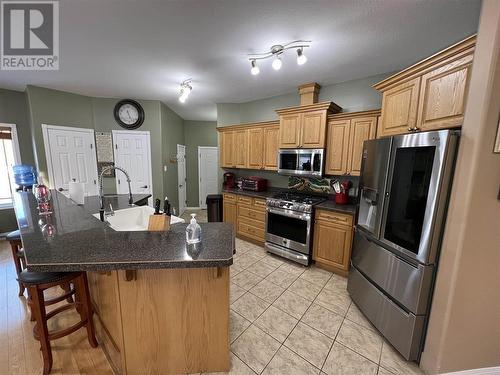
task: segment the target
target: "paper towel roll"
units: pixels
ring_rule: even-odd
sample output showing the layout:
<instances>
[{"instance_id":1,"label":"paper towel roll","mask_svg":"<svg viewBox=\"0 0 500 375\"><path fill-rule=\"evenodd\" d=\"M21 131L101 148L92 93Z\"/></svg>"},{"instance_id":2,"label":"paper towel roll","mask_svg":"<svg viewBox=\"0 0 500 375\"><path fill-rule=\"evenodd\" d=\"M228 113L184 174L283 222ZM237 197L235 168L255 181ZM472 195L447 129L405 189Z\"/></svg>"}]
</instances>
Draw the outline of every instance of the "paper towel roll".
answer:
<instances>
[{"instance_id":1,"label":"paper towel roll","mask_svg":"<svg viewBox=\"0 0 500 375\"><path fill-rule=\"evenodd\" d=\"M84 203L85 191L85 185L84 183L76 182L69 182L69 195L70 199L74 201L75 203L79 205L83 205Z\"/></svg>"}]
</instances>

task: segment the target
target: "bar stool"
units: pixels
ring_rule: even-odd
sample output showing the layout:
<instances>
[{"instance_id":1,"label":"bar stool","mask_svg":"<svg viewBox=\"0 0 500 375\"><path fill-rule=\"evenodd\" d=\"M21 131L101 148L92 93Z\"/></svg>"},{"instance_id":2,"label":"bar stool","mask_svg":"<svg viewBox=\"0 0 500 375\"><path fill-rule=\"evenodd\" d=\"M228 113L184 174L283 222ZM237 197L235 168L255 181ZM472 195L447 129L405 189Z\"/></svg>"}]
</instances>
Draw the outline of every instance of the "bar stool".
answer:
<instances>
[{"instance_id":1,"label":"bar stool","mask_svg":"<svg viewBox=\"0 0 500 375\"><path fill-rule=\"evenodd\" d=\"M28 288L29 297L28 302L30 306L32 314L36 321L33 331L34 337L40 342L44 365L43 368L43 375L48 375L51 369L53 360L50 341L56 339L66 336L74 332L83 327L86 327L89 344L94 348L98 346L97 342L92 318L93 314L88 286L87 276L85 272L31 272L24 270L19 275L19 281ZM55 331L49 332L47 325L48 320L61 312L74 307L80 316L80 321L69 327ZM44 294L45 290L57 286L67 288L63 294L59 296L45 299ZM75 301L60 306L49 312L46 311L46 307L65 300L67 301L72 300L72 295L75 295Z\"/></svg>"},{"instance_id":2,"label":"bar stool","mask_svg":"<svg viewBox=\"0 0 500 375\"><path fill-rule=\"evenodd\" d=\"M7 235L6 239L10 242L11 247L12 255L18 279L19 277L20 272L26 268L24 255L24 251L22 248L22 244L19 230L11 232ZM19 279L18 280L19 286L19 292L18 296L23 296L25 289L25 287Z\"/></svg>"}]
</instances>

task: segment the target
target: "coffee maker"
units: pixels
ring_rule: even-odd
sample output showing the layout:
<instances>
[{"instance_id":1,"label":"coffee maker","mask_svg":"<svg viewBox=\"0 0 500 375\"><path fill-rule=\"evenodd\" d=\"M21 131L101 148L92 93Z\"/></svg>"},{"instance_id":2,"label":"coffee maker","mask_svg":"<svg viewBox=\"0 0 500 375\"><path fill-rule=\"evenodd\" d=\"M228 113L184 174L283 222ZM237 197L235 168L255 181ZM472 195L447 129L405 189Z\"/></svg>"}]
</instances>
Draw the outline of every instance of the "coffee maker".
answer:
<instances>
[{"instance_id":1,"label":"coffee maker","mask_svg":"<svg viewBox=\"0 0 500 375\"><path fill-rule=\"evenodd\" d=\"M235 181L236 179L234 173L229 172L225 172L223 176L223 188L226 189L231 189L235 187Z\"/></svg>"}]
</instances>

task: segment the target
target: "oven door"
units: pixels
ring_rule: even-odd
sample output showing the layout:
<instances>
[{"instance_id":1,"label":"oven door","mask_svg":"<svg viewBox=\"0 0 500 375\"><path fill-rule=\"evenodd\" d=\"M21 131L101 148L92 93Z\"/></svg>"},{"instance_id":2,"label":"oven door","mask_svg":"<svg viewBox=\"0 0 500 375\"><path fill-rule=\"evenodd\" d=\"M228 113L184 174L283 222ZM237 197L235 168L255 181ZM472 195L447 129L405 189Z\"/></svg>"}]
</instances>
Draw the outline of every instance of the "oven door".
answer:
<instances>
[{"instance_id":1,"label":"oven door","mask_svg":"<svg viewBox=\"0 0 500 375\"><path fill-rule=\"evenodd\" d=\"M434 264L444 222L446 205L458 138L458 133L448 130L437 131L397 136L393 138L387 183L385 195L384 208L380 237L381 241L398 253L424 264Z\"/></svg>"},{"instance_id":2,"label":"oven door","mask_svg":"<svg viewBox=\"0 0 500 375\"><path fill-rule=\"evenodd\" d=\"M311 214L303 213L299 213L294 211L278 208L273 208L267 207L266 228L266 241L273 243L279 246L294 250L304 254L309 255L310 251Z\"/></svg>"}]
</instances>

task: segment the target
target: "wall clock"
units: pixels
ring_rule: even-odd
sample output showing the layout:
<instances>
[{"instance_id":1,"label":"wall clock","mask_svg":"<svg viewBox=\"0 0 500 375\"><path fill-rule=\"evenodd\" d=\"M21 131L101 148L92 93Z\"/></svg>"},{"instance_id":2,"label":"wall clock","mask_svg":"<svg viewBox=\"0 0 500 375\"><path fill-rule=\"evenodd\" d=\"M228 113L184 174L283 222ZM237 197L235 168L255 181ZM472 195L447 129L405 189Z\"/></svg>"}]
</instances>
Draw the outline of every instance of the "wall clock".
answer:
<instances>
[{"instance_id":1,"label":"wall clock","mask_svg":"<svg viewBox=\"0 0 500 375\"><path fill-rule=\"evenodd\" d=\"M133 100L129 99L125 99L120 101L115 105L114 112L114 117L118 124L122 127L126 129L136 129L140 127L143 123L145 116L144 111L141 105L137 102Z\"/></svg>"}]
</instances>

